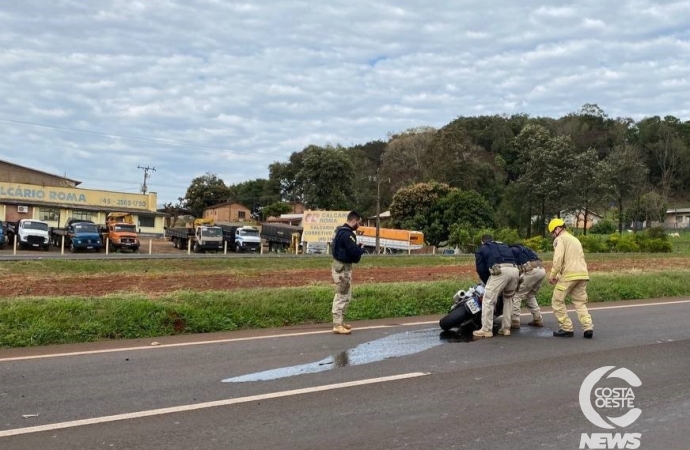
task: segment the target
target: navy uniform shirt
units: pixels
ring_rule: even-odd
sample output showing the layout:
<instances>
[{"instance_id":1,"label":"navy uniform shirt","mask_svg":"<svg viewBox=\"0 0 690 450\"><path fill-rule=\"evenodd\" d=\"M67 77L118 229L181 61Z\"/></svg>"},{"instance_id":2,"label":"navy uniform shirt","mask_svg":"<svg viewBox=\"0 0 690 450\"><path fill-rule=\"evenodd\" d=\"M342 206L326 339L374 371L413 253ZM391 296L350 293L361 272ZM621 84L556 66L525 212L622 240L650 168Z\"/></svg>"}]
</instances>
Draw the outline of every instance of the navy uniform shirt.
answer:
<instances>
[{"instance_id":1,"label":"navy uniform shirt","mask_svg":"<svg viewBox=\"0 0 690 450\"><path fill-rule=\"evenodd\" d=\"M356 235L354 229L347 224L344 224L336 229L335 235L332 242L332 250L333 258L338 261L344 263L359 263L361 256L365 251L357 243Z\"/></svg>"},{"instance_id":2,"label":"navy uniform shirt","mask_svg":"<svg viewBox=\"0 0 690 450\"><path fill-rule=\"evenodd\" d=\"M483 283L486 284L490 275L490 268L495 264L508 263L517 264L517 260L508 246L502 242L488 241L480 246L475 255L476 263L476 270L478 275Z\"/></svg>"}]
</instances>

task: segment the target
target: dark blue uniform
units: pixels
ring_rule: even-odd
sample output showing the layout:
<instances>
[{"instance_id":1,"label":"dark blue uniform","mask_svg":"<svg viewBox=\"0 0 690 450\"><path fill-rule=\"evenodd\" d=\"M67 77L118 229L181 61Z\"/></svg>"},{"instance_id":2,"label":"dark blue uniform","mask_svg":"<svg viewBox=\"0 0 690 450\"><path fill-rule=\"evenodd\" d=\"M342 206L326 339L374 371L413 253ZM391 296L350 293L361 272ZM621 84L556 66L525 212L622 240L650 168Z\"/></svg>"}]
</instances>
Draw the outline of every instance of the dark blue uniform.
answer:
<instances>
[{"instance_id":1,"label":"dark blue uniform","mask_svg":"<svg viewBox=\"0 0 690 450\"><path fill-rule=\"evenodd\" d=\"M540 259L538 255L533 251L527 247L523 245L519 244L514 244L509 247L517 260L518 265L522 266L528 262L533 261L539 261Z\"/></svg>"},{"instance_id":2,"label":"dark blue uniform","mask_svg":"<svg viewBox=\"0 0 690 450\"><path fill-rule=\"evenodd\" d=\"M336 229L335 235L332 244L332 249L333 258L338 261L343 263L350 264L359 262L363 253L365 252L357 243L355 231L348 224L344 224Z\"/></svg>"},{"instance_id":3,"label":"dark blue uniform","mask_svg":"<svg viewBox=\"0 0 690 450\"><path fill-rule=\"evenodd\" d=\"M508 245L501 242L489 241L480 246L475 255L476 261L476 271L482 282L486 284L490 275L490 268L495 264L510 263L517 264L517 258L516 258Z\"/></svg>"}]
</instances>

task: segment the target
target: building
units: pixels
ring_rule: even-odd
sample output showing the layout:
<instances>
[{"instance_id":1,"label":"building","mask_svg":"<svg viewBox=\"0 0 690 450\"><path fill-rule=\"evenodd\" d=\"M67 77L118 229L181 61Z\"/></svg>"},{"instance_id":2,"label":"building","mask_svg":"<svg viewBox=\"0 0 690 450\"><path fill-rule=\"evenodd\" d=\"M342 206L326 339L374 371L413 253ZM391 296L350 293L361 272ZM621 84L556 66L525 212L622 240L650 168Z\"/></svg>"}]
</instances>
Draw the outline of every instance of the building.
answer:
<instances>
[{"instance_id":1,"label":"building","mask_svg":"<svg viewBox=\"0 0 690 450\"><path fill-rule=\"evenodd\" d=\"M561 211L559 215L564 221L567 227L574 228L583 229L585 212L583 208L575 211ZM587 213L587 219L586 228L588 229L603 219L603 216L590 210Z\"/></svg>"},{"instance_id":2,"label":"building","mask_svg":"<svg viewBox=\"0 0 690 450\"><path fill-rule=\"evenodd\" d=\"M674 208L666 211L666 215L665 220L663 225L665 229L666 228L673 229L690 228L690 208Z\"/></svg>"},{"instance_id":3,"label":"building","mask_svg":"<svg viewBox=\"0 0 690 450\"><path fill-rule=\"evenodd\" d=\"M111 212L126 212L132 214L140 232L149 234L162 235L164 231L164 214L156 211L157 193L136 194L84 189L79 188L79 181L0 160L0 221L16 221L22 219L30 219L46 221L51 227L63 227L69 218L90 220L98 224L105 224L107 214Z\"/></svg>"},{"instance_id":4,"label":"building","mask_svg":"<svg viewBox=\"0 0 690 450\"><path fill-rule=\"evenodd\" d=\"M251 210L237 202L229 202L207 207L203 212L203 218L213 218L215 222L219 223L226 222L243 222L252 220L251 214Z\"/></svg>"}]
</instances>

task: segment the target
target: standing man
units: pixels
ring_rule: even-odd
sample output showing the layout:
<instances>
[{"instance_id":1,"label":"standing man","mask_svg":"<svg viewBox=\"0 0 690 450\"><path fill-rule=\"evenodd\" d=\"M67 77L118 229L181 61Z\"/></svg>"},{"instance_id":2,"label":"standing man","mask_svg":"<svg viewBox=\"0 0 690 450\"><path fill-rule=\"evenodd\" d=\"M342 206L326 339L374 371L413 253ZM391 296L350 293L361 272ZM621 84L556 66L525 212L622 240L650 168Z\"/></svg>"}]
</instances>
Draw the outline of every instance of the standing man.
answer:
<instances>
[{"instance_id":1,"label":"standing man","mask_svg":"<svg viewBox=\"0 0 690 450\"><path fill-rule=\"evenodd\" d=\"M511 323L511 329L520 329L520 322L521 304L524 299L527 306L533 317L532 321L528 322L528 326L537 327L543 327L543 320L540 308L536 299L536 295L540 289L546 277L546 272L542 262L535 252L521 244L513 244L510 248L517 260L521 275L522 280L513 299L513 309Z\"/></svg>"},{"instance_id":2,"label":"standing man","mask_svg":"<svg viewBox=\"0 0 690 450\"><path fill-rule=\"evenodd\" d=\"M509 247L504 243L494 241L492 235L486 234L481 237L482 244L476 252L476 271L480 278L485 284L485 291L482 302L482 328L473 332L474 339L493 337L494 309L499 296L503 293L503 306L502 325L498 333L504 336L510 336L510 324L512 312L512 300L518 285L519 273L517 266L517 261Z\"/></svg>"},{"instance_id":3,"label":"standing man","mask_svg":"<svg viewBox=\"0 0 690 450\"><path fill-rule=\"evenodd\" d=\"M338 334L351 334L351 326L343 322L344 316L352 296L352 265L359 262L364 251L357 243L355 232L361 224L361 215L355 211L350 211L347 217L347 222L336 229L332 244L332 253L334 259L332 263L332 276L335 283L335 294L332 305L333 333Z\"/></svg>"},{"instance_id":4,"label":"standing man","mask_svg":"<svg viewBox=\"0 0 690 450\"><path fill-rule=\"evenodd\" d=\"M589 279L588 271L581 243L577 238L566 231L564 221L559 218L553 218L548 225L548 229L554 239L554 250L553 263L549 278L550 284L555 285L552 298L553 311L560 327L558 331L554 331L553 335L557 337L574 337L573 323L569 317L565 303L566 298L569 294L584 332L584 337L589 339L593 338L593 325L591 317L586 306L587 300L587 293L586 289Z\"/></svg>"}]
</instances>

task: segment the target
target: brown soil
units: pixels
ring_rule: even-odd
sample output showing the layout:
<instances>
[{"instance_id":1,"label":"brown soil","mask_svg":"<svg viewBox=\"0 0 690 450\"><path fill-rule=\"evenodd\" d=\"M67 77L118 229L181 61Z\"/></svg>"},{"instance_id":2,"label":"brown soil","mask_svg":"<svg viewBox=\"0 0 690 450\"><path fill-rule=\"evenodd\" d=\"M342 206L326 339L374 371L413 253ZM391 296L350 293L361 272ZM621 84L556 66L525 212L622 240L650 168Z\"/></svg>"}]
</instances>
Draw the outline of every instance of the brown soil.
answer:
<instances>
[{"instance_id":1,"label":"brown soil","mask_svg":"<svg viewBox=\"0 0 690 450\"><path fill-rule=\"evenodd\" d=\"M282 270L261 274L246 274L238 275L197 272L193 273L157 274L127 275L121 278L114 276L58 276L50 275L29 277L25 275L5 275L0 286L0 298L14 298L28 296L52 297L57 296L86 296L95 297L116 293L140 293L150 297L155 297L178 290L211 291L253 288L298 287L318 284L327 285L331 283L330 271L326 266L324 269ZM356 267L353 276L355 284L427 281L472 277L475 272L472 264L454 266L362 269ZM590 272L642 272L681 269L690 269L690 258L657 258L644 260L624 259L613 261L589 263Z\"/></svg>"}]
</instances>

